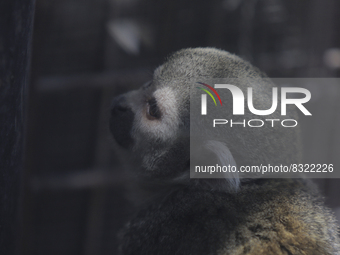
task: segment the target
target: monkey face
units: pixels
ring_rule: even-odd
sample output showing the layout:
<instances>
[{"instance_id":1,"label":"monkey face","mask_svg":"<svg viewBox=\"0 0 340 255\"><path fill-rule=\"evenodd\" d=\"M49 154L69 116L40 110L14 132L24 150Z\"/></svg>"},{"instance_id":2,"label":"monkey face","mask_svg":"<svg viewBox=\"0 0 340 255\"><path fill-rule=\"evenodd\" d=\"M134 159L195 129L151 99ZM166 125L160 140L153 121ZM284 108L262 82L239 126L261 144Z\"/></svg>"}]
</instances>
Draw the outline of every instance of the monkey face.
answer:
<instances>
[{"instance_id":1,"label":"monkey face","mask_svg":"<svg viewBox=\"0 0 340 255\"><path fill-rule=\"evenodd\" d=\"M188 98L185 98L188 93L179 93L174 87L175 82L171 80L172 87L165 81L154 75L154 79L144 85L138 90L132 91L114 98L111 109L110 130L118 144L131 151L134 156L134 160L143 168L145 174L156 176L174 176L179 172L183 171L188 165L189 157L189 113Z\"/></svg>"}]
</instances>

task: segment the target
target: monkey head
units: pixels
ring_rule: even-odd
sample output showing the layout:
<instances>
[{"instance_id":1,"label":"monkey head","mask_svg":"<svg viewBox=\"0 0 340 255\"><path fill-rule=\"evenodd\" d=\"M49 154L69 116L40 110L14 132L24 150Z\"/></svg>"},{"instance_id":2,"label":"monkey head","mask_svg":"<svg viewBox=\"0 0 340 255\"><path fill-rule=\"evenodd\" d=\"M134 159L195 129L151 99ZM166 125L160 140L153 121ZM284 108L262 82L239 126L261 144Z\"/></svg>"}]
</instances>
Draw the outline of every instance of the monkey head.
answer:
<instances>
[{"instance_id":1,"label":"monkey head","mask_svg":"<svg viewBox=\"0 0 340 255\"><path fill-rule=\"evenodd\" d=\"M131 151L142 170L142 174L158 178L175 178L189 171L190 155L190 135L190 125L199 125L199 123L190 123L190 93L200 93L196 88L198 80L211 79L236 78L239 81L245 81L236 84L242 91L246 91L248 87L252 87L254 92L253 101L258 108L269 109L272 101L271 89L274 85L270 82L262 82L261 78L267 78L264 74L247 62L236 56L224 51L211 48L196 48L180 50L169 57L166 62L154 71L153 79L137 90L118 96L113 100L111 112L110 129L117 143ZM197 145L197 150L205 150L213 155L221 161L237 162L235 164L285 163L289 161L300 160L299 129L283 129L268 127L257 129L244 128L232 129L220 129L219 136L223 140L216 141L213 137L201 130L206 140ZM231 97L223 101L231 108L233 101ZM252 113L246 112L244 116L245 119L254 117ZM291 116L296 118L296 112L290 111ZM278 114L274 113L273 118L279 118ZM246 82L250 80L259 81L254 83ZM255 117L265 119L265 115ZM228 117L232 117L229 113Z\"/></svg>"}]
</instances>

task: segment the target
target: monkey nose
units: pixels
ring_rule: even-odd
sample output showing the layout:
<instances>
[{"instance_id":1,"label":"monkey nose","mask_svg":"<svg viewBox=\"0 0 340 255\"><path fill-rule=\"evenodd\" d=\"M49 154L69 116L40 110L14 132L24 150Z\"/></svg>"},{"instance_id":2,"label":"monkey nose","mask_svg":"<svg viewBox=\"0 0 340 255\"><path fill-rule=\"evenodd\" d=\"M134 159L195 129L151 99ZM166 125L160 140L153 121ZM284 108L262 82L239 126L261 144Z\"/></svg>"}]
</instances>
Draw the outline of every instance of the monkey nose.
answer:
<instances>
[{"instance_id":1,"label":"monkey nose","mask_svg":"<svg viewBox=\"0 0 340 255\"><path fill-rule=\"evenodd\" d=\"M129 107L127 99L124 95L120 95L113 99L111 107L110 130L118 144L125 148L129 148L133 145L133 140L131 134L132 127L134 118L134 114L130 107Z\"/></svg>"},{"instance_id":2,"label":"monkey nose","mask_svg":"<svg viewBox=\"0 0 340 255\"><path fill-rule=\"evenodd\" d=\"M121 95L114 98L111 104L111 115L118 114L116 113L122 112L120 113L128 111L130 109L127 103L126 97L123 95Z\"/></svg>"}]
</instances>

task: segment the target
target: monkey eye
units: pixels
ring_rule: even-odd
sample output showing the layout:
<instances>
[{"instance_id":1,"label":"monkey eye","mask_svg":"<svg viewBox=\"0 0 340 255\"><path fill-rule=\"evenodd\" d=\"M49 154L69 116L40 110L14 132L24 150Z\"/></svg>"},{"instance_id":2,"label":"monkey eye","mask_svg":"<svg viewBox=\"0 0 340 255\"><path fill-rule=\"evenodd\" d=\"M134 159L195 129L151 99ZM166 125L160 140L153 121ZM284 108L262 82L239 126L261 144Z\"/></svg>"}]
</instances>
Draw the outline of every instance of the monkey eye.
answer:
<instances>
[{"instance_id":1,"label":"monkey eye","mask_svg":"<svg viewBox=\"0 0 340 255\"><path fill-rule=\"evenodd\" d=\"M156 99L154 98L152 98L147 101L147 118L151 120L158 119L160 119L161 115L161 114L157 105Z\"/></svg>"}]
</instances>

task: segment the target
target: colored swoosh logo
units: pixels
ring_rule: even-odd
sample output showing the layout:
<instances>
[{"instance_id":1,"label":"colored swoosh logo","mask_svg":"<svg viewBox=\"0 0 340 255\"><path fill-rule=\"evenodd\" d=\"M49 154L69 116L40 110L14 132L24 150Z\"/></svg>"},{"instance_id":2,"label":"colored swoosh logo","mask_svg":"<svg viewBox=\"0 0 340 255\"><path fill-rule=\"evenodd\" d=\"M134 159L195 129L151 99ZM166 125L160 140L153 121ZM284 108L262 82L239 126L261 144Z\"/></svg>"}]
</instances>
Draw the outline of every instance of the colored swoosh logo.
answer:
<instances>
[{"instance_id":1,"label":"colored swoosh logo","mask_svg":"<svg viewBox=\"0 0 340 255\"><path fill-rule=\"evenodd\" d=\"M211 90L213 91L213 92L218 98L221 105L222 107L222 102L220 97L216 90L214 88L207 84L199 82L197 82L197 83L205 86ZM213 95L207 90L203 88L199 87L197 87L197 88L202 90L206 92L206 93L210 95L210 96L213 100L216 106L217 106L216 100L215 99Z\"/></svg>"}]
</instances>

